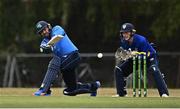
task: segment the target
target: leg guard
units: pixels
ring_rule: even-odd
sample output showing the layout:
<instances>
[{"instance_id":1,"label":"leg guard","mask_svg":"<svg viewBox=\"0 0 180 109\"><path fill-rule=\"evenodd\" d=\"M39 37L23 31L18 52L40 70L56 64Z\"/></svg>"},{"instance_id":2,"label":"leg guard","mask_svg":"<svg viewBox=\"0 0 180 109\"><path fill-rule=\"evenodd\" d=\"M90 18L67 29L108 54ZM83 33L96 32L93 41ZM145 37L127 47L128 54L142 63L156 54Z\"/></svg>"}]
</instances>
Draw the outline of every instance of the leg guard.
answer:
<instances>
[{"instance_id":1,"label":"leg guard","mask_svg":"<svg viewBox=\"0 0 180 109\"><path fill-rule=\"evenodd\" d=\"M154 65L150 66L150 69L152 73L157 86L160 96L162 96L162 94L166 94L169 95L168 91L167 86L160 71L157 65L153 64Z\"/></svg>"},{"instance_id":2,"label":"leg guard","mask_svg":"<svg viewBox=\"0 0 180 109\"><path fill-rule=\"evenodd\" d=\"M127 94L126 87L126 80L124 78L122 70L121 70L117 65L115 69L115 74L116 84L117 94L120 96L125 96Z\"/></svg>"},{"instance_id":3,"label":"leg guard","mask_svg":"<svg viewBox=\"0 0 180 109\"><path fill-rule=\"evenodd\" d=\"M60 70L61 61L59 57L55 56L54 56L49 63L47 71L44 79L42 83L41 87L45 93L46 92L47 92L50 87L52 83L56 78L58 76L59 68Z\"/></svg>"},{"instance_id":4,"label":"leg guard","mask_svg":"<svg viewBox=\"0 0 180 109\"><path fill-rule=\"evenodd\" d=\"M114 73L115 73L116 84L117 94L119 94L119 96L125 96L127 94L126 87L126 78L130 75L128 74L132 73L132 68L133 62L132 64L132 59L128 59L130 60L127 60L121 63L118 63L115 67Z\"/></svg>"}]
</instances>

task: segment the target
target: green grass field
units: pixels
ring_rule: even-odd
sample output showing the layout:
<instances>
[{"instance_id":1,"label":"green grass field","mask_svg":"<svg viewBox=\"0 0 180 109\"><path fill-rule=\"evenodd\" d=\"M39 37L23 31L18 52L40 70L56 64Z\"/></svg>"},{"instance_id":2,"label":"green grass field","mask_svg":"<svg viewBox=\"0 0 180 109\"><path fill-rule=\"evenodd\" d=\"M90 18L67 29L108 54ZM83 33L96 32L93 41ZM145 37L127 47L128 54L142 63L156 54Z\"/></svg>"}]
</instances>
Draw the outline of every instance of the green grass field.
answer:
<instances>
[{"instance_id":1,"label":"green grass field","mask_svg":"<svg viewBox=\"0 0 180 109\"><path fill-rule=\"evenodd\" d=\"M73 107L74 108L114 108L119 107L123 108L127 107L129 108L133 107L140 108L138 107L149 108L175 108L180 107L180 89L170 89L170 97L166 98L160 98L156 89L152 89L148 90L148 97L144 98L145 97L139 98L138 97L134 98L132 96L132 92L129 88L128 93L128 97L120 97L116 98L112 97L111 96L115 94L115 89L113 88L101 88L98 92L98 96L96 97L91 97L87 94L72 97L63 95L62 92L63 89L54 88L53 91L53 96L41 97L32 96L32 93L38 89L26 88L0 88L0 108L15 108L13 107L20 108L65 108L63 107L69 108Z\"/></svg>"}]
</instances>

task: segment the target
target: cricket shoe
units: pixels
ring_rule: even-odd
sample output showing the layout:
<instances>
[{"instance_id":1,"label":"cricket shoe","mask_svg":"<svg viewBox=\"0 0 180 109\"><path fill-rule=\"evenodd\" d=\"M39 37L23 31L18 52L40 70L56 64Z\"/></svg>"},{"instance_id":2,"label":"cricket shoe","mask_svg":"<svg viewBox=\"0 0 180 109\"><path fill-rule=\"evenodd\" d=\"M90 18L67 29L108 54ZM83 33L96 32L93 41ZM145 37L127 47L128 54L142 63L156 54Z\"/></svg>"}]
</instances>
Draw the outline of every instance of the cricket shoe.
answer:
<instances>
[{"instance_id":1,"label":"cricket shoe","mask_svg":"<svg viewBox=\"0 0 180 109\"><path fill-rule=\"evenodd\" d=\"M90 96L96 96L97 95L97 91L98 89L101 85L100 81L96 81L96 82L91 84L92 89L91 87L92 92L91 92Z\"/></svg>"},{"instance_id":2,"label":"cricket shoe","mask_svg":"<svg viewBox=\"0 0 180 109\"><path fill-rule=\"evenodd\" d=\"M43 89L40 89L33 94L35 96L50 96L51 94L51 90L49 90L46 92L43 91Z\"/></svg>"},{"instance_id":3,"label":"cricket shoe","mask_svg":"<svg viewBox=\"0 0 180 109\"><path fill-rule=\"evenodd\" d=\"M162 97L166 97L164 98L169 97L167 94L162 94L161 98Z\"/></svg>"}]
</instances>

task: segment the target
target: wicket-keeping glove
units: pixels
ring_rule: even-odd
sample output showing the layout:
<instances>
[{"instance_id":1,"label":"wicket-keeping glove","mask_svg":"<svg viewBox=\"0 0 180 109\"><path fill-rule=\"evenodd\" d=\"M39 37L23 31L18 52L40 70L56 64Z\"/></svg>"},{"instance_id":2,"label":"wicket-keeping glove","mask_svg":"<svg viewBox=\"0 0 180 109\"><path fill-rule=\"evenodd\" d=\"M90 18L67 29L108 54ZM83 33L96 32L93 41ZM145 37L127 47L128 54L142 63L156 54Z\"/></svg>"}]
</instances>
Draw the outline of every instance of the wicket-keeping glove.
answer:
<instances>
[{"instance_id":1,"label":"wicket-keeping glove","mask_svg":"<svg viewBox=\"0 0 180 109\"><path fill-rule=\"evenodd\" d=\"M133 57L134 56L136 51L126 50L125 50L121 47L116 50L115 55L116 60L120 61L124 61Z\"/></svg>"}]
</instances>

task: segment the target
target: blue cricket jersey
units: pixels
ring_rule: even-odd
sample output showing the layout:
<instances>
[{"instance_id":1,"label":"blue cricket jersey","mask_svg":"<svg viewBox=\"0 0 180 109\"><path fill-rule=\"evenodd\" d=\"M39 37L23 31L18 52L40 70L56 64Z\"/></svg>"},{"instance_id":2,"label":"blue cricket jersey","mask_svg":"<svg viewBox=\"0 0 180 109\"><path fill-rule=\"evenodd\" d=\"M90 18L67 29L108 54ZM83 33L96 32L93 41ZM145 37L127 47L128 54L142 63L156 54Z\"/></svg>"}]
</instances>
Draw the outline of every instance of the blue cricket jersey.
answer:
<instances>
[{"instance_id":1,"label":"blue cricket jersey","mask_svg":"<svg viewBox=\"0 0 180 109\"><path fill-rule=\"evenodd\" d=\"M74 51L79 50L77 48L72 42L69 38L67 34L65 32L63 28L57 25L58 26L53 27L50 33L50 37L52 38L53 37L59 35L63 36L63 38L61 38L61 40L53 45L53 50L52 52L56 55L60 57L68 54ZM51 38L46 37L44 37L42 41L40 46L46 45L50 39Z\"/></svg>"},{"instance_id":2,"label":"blue cricket jersey","mask_svg":"<svg viewBox=\"0 0 180 109\"><path fill-rule=\"evenodd\" d=\"M153 48L145 37L137 34L134 34L133 37L133 41L131 45L127 42L129 41L121 40L120 47L121 47L126 50L127 50L131 49L132 51L135 50L139 52L144 52L148 53L149 51L150 55L149 57L152 57L156 55L156 52L154 48Z\"/></svg>"}]
</instances>

